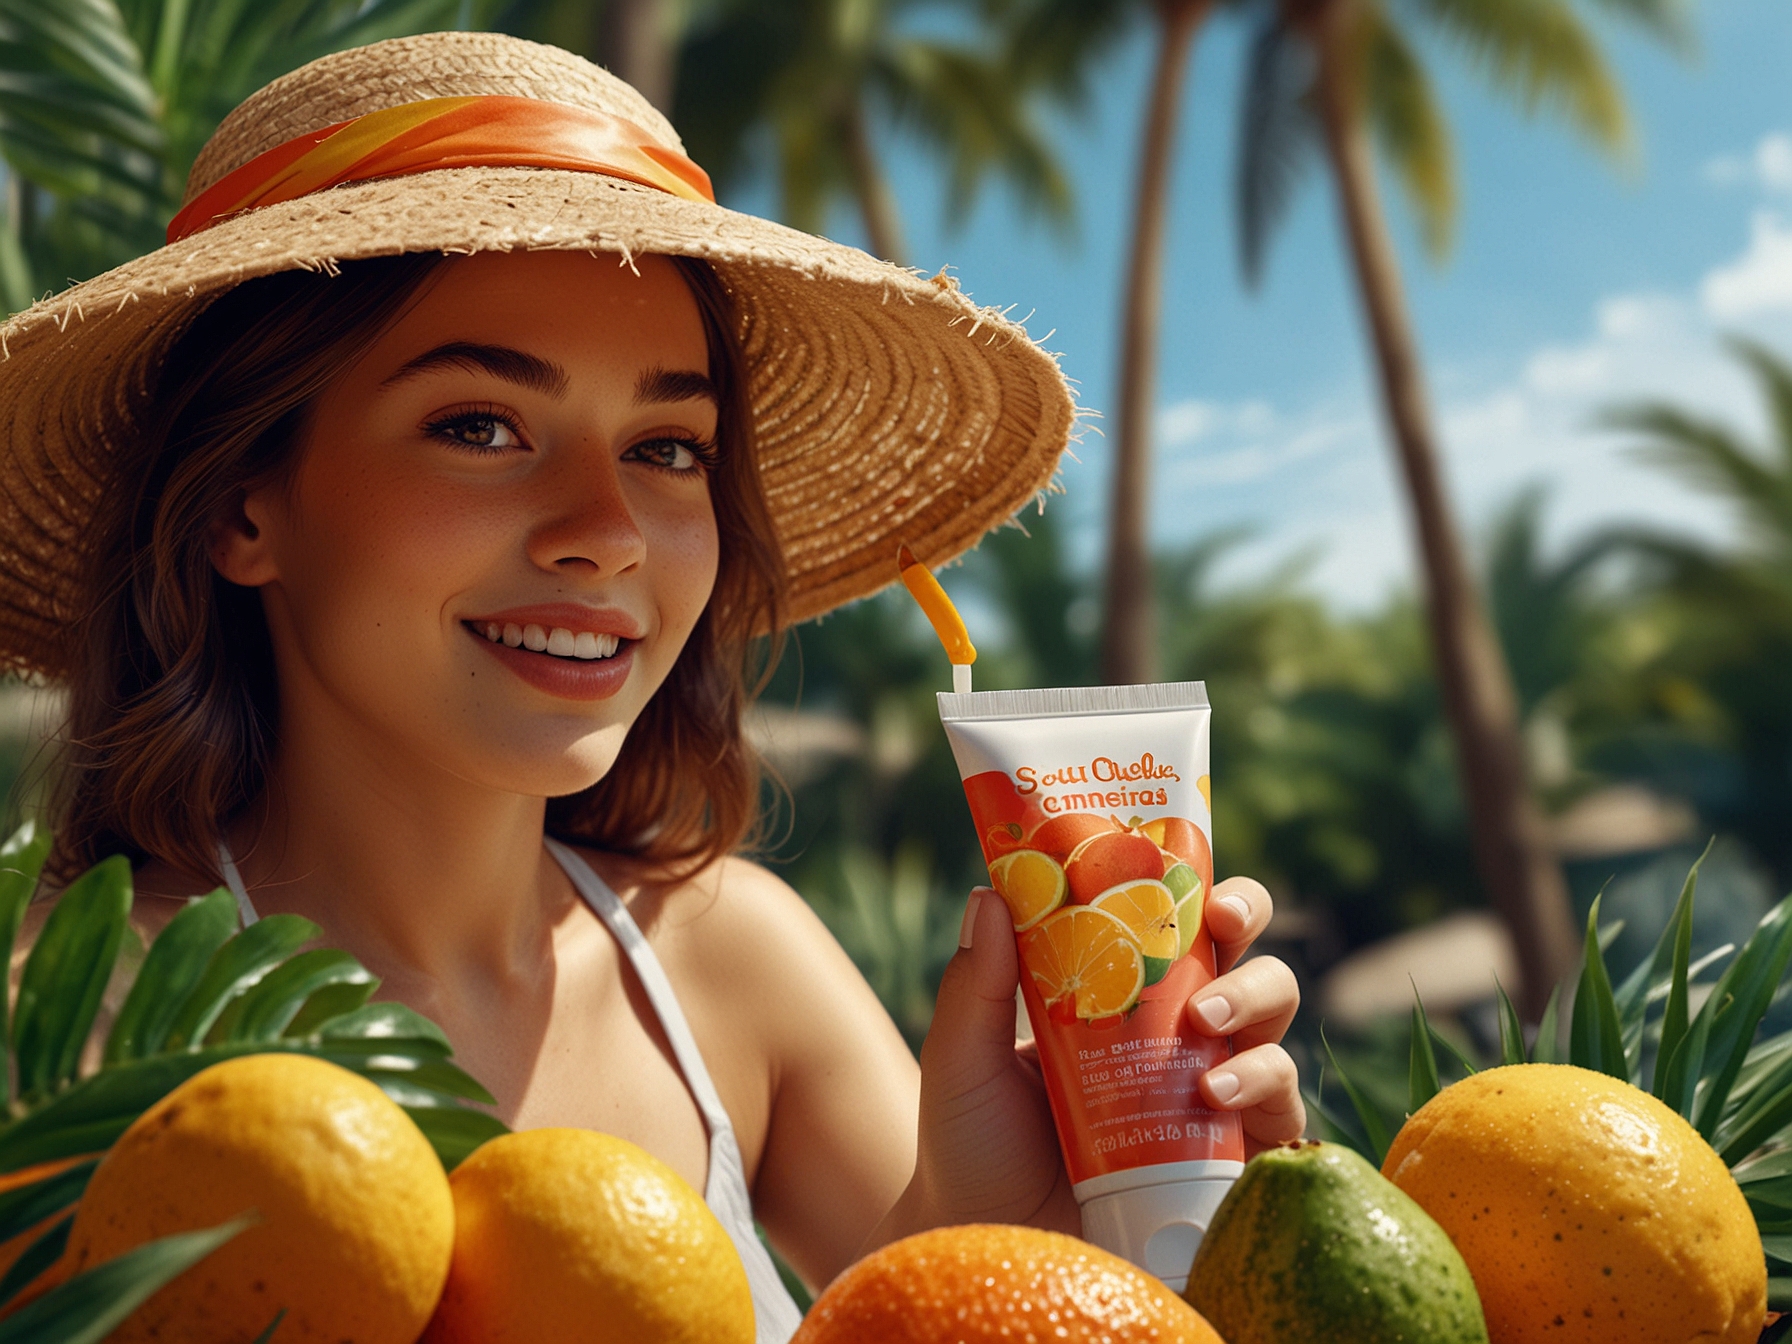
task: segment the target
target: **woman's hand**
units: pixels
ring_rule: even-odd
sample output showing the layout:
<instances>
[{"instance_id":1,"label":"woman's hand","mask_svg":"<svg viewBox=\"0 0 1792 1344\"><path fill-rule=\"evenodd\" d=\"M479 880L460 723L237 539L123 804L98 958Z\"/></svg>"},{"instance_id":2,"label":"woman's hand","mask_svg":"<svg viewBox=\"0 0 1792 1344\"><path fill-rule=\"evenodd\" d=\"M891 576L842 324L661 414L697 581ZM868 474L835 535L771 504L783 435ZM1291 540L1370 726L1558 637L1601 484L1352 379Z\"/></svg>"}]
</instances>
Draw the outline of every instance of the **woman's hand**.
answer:
<instances>
[{"instance_id":1,"label":"woman's hand","mask_svg":"<svg viewBox=\"0 0 1792 1344\"><path fill-rule=\"evenodd\" d=\"M907 1191L867 1244L867 1249L932 1226L979 1221L1022 1223L1079 1234L1081 1221L1060 1152L1034 1048L1014 1042L1015 995L1021 971L1007 907L993 889L977 888L967 905L958 952L945 971L930 1032L922 1050L919 1147L916 1174ZM1212 1108L1240 1112L1249 1153L1301 1136L1306 1120L1294 1064L1279 1043L1299 1004L1294 974L1278 959L1262 956L1239 967L1238 960L1269 922L1272 900L1260 883L1237 877L1217 885L1206 913L1223 973L1192 998L1187 1008L1192 1027L1205 1036L1231 1035L1235 1056L1201 1078L1202 1099Z\"/></svg>"},{"instance_id":2,"label":"woman's hand","mask_svg":"<svg viewBox=\"0 0 1792 1344\"><path fill-rule=\"evenodd\" d=\"M1204 1100L1212 1108L1240 1112L1249 1157L1266 1148L1300 1138L1307 1122L1295 1065L1280 1043L1298 1008L1301 993L1292 971L1278 958L1264 955L1239 966L1239 960L1270 922L1273 901L1265 887L1249 878L1234 878L1217 884L1205 914L1222 974L1192 997L1186 1010L1193 1028L1205 1036L1231 1036L1233 1058L1205 1073L1197 1084Z\"/></svg>"}]
</instances>

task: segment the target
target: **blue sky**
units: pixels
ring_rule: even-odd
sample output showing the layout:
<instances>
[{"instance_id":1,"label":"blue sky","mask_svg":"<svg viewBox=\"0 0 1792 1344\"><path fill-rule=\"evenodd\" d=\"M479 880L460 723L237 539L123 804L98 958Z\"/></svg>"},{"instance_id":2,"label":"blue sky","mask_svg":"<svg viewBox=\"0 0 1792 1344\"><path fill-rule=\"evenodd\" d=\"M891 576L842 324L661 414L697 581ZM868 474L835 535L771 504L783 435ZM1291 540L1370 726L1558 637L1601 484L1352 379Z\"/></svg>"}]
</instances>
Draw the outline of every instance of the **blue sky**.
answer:
<instances>
[{"instance_id":1,"label":"blue sky","mask_svg":"<svg viewBox=\"0 0 1792 1344\"><path fill-rule=\"evenodd\" d=\"M1449 50L1430 54L1456 136L1463 206L1454 252L1440 268L1419 251L1403 203L1389 195L1460 514L1473 535L1526 483L1549 487L1551 535L1559 541L1614 521L1641 521L1721 537L1733 524L1719 507L1633 457L1622 440L1592 424L1601 407L1643 396L1664 396L1752 426L1762 420L1749 384L1719 348L1721 332L1754 333L1792 355L1792 7L1786 0L1705 0L1698 18L1699 52L1688 62L1627 34L1606 29L1609 50L1629 97L1640 148L1633 165L1614 167L1558 123L1526 120L1486 95ZM1347 606L1365 607L1412 580L1406 518L1372 398L1355 300L1334 223L1329 180L1312 171L1273 250L1263 290L1249 294L1240 281L1231 213L1232 144L1244 31L1222 17L1197 47L1176 168L1159 403L1154 541L1168 545L1241 523L1255 530L1232 564L1241 576L1304 550L1315 554L1310 583ZM1150 47L1143 29L1106 59L1087 113L1059 121L1059 146L1078 183L1079 223L1072 243L1024 217L998 185L956 234L943 229L936 169L921 152L891 136L887 147L917 266L950 266L977 300L1029 311L1091 408L1108 407L1114 379L1117 295ZM1091 434L1064 470L1065 508L1085 563L1097 559L1109 462L1104 441ZM860 242L854 219L842 212L832 232ZM771 201L757 190L737 203L763 210Z\"/></svg>"}]
</instances>

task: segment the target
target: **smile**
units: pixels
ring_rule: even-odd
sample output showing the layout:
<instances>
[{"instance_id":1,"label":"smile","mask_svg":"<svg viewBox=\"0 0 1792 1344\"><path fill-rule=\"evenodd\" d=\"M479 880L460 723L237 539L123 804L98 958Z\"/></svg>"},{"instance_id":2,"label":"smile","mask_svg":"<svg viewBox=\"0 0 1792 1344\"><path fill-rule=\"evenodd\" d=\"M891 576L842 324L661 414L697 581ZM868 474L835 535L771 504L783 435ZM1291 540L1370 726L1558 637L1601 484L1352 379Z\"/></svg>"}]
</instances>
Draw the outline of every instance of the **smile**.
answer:
<instances>
[{"instance_id":1,"label":"smile","mask_svg":"<svg viewBox=\"0 0 1792 1344\"><path fill-rule=\"evenodd\" d=\"M470 627L493 643L501 643L511 648L522 648L556 657L590 661L612 658L623 641L613 633L576 632L564 627L545 628L538 624L519 625L515 623L484 622Z\"/></svg>"}]
</instances>

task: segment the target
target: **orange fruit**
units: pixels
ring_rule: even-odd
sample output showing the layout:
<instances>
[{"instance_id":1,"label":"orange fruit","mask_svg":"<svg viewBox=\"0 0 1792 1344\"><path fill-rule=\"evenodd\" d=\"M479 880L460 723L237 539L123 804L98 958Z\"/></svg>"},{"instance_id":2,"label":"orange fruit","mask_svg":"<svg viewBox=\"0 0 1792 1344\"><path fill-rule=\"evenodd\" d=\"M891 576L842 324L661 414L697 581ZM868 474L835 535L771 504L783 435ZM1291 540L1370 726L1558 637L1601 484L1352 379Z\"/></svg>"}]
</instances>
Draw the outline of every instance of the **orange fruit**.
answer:
<instances>
[{"instance_id":1,"label":"orange fruit","mask_svg":"<svg viewBox=\"0 0 1792 1344\"><path fill-rule=\"evenodd\" d=\"M989 866L992 883L1009 907L1016 932L1026 930L1063 904L1067 893L1067 885L1063 867L1047 854L1031 849L1017 849L993 861Z\"/></svg>"},{"instance_id":2,"label":"orange fruit","mask_svg":"<svg viewBox=\"0 0 1792 1344\"><path fill-rule=\"evenodd\" d=\"M433 1149L406 1114L372 1082L336 1065L296 1054L264 1054L230 1060L201 1071L154 1104L126 1130L98 1167L77 1210L64 1260L75 1273L158 1237L217 1225L253 1210L259 1221L149 1298L108 1340L120 1344L149 1340L218 1341L255 1339L283 1309L280 1344L413 1344L429 1318L448 1272L453 1242L453 1210L447 1178Z\"/></svg>"},{"instance_id":3,"label":"orange fruit","mask_svg":"<svg viewBox=\"0 0 1792 1344\"><path fill-rule=\"evenodd\" d=\"M833 1282L812 1307L790 1344L1144 1344L1225 1344L1201 1316L1156 1279L1118 1257L1067 1235L1016 1226L967 1225L934 1229L885 1246L851 1266Z\"/></svg>"},{"instance_id":4,"label":"orange fruit","mask_svg":"<svg viewBox=\"0 0 1792 1344\"><path fill-rule=\"evenodd\" d=\"M1048 819L1040 824L1026 840L1029 847L1043 852L1062 862L1083 842L1095 836L1118 831L1120 826L1110 818L1084 813L1072 813Z\"/></svg>"},{"instance_id":5,"label":"orange fruit","mask_svg":"<svg viewBox=\"0 0 1792 1344\"><path fill-rule=\"evenodd\" d=\"M1143 880L1114 887L1095 898L1090 907L1113 915L1125 924L1141 948L1145 961L1145 984L1154 984L1166 973L1171 962L1179 955L1178 906L1170 890L1163 882Z\"/></svg>"},{"instance_id":6,"label":"orange fruit","mask_svg":"<svg viewBox=\"0 0 1792 1344\"><path fill-rule=\"evenodd\" d=\"M587 1129L545 1128L504 1135L485 1143L451 1177L456 1218L453 1268L423 1344L582 1344L602 1340L666 1344L754 1344L755 1328L751 1293L744 1267L726 1231L695 1190L667 1165L630 1142Z\"/></svg>"},{"instance_id":7,"label":"orange fruit","mask_svg":"<svg viewBox=\"0 0 1792 1344\"><path fill-rule=\"evenodd\" d=\"M1077 1017L1089 1020L1124 1013L1135 1005L1145 982L1144 953L1125 923L1111 913L1085 906L1073 906L1057 911L1020 937L1020 956L1048 1007L1068 1000Z\"/></svg>"},{"instance_id":8,"label":"orange fruit","mask_svg":"<svg viewBox=\"0 0 1792 1344\"><path fill-rule=\"evenodd\" d=\"M1162 879L1166 866L1164 853L1155 842L1136 832L1121 832L1095 836L1081 843L1064 862L1071 899L1082 904L1090 903L1097 895L1123 883L1144 879Z\"/></svg>"},{"instance_id":9,"label":"orange fruit","mask_svg":"<svg viewBox=\"0 0 1792 1344\"><path fill-rule=\"evenodd\" d=\"M1754 1344L1762 1327L1767 1299L1763 1247L1747 1203L1721 1159L1683 1118L1649 1094L1613 1077L1566 1065L1526 1064L1486 1070L1446 1088L1409 1119L1390 1149L1382 1170L1443 1227L1466 1261L1481 1297L1492 1344L1625 1340L1627 1344Z\"/></svg>"}]
</instances>

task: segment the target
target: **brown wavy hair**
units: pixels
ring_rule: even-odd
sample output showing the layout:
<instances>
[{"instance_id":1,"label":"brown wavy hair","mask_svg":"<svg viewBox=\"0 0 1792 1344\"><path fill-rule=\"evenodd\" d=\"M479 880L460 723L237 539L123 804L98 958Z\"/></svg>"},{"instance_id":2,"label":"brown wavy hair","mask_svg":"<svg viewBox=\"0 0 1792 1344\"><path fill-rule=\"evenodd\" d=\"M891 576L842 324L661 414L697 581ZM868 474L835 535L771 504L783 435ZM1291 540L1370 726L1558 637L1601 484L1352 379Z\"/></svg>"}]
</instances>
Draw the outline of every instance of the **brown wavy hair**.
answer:
<instances>
[{"instance_id":1,"label":"brown wavy hair","mask_svg":"<svg viewBox=\"0 0 1792 1344\"><path fill-rule=\"evenodd\" d=\"M219 879L215 845L224 824L262 793L280 729L273 653L258 592L225 581L210 562L212 532L252 488L291 479L310 409L338 372L370 348L449 259L436 253L344 262L336 273L286 272L244 282L204 310L172 346L94 522L86 588L92 599L71 633L70 709L55 798L59 871L70 874L113 853L160 860L203 880ZM742 735L741 713L771 667L780 619L785 569L759 481L737 313L717 273L702 261L673 258L697 303L706 334L710 376L719 393L718 464L708 479L721 547L712 597L670 673L629 732L614 767L590 789L548 802L547 829L559 838L638 856L671 871L691 871L734 850L752 833L759 815L760 764Z\"/></svg>"}]
</instances>

